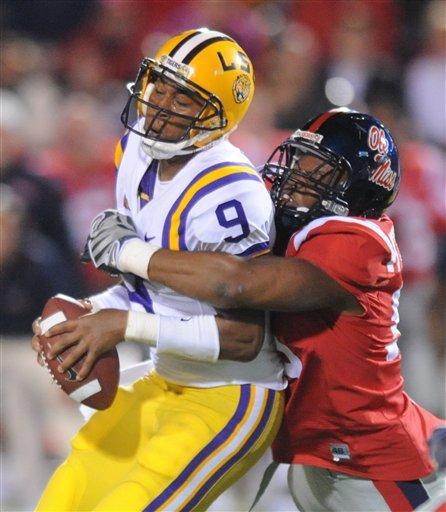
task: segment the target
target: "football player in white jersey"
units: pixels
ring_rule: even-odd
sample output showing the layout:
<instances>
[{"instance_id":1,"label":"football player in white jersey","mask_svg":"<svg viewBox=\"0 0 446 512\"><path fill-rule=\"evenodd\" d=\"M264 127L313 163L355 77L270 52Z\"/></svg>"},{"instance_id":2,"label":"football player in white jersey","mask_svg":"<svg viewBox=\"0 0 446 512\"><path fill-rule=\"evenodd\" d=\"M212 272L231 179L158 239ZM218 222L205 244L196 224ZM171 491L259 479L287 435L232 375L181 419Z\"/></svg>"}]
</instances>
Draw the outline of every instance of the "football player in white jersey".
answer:
<instances>
[{"instance_id":1,"label":"football player in white jersey","mask_svg":"<svg viewBox=\"0 0 446 512\"><path fill-rule=\"evenodd\" d=\"M254 93L253 67L247 55L230 36L206 28L182 33L168 40L153 58L144 58L121 118L127 130L116 151L117 177L117 210L106 210L93 220L85 257L104 270L115 268L115 257L120 254L122 283L91 298L92 313L76 321L56 325L48 334L62 334L62 341L54 346L53 357L67 345L76 345L72 359L67 358L62 365L71 365L81 354L88 354L79 378L85 377L96 356L124 339L148 343L152 348L153 370L128 388L121 388L113 405L107 410L95 413L74 438L69 456L52 477L38 505L38 510L202 510L258 460L275 437L282 417L284 380L282 363L271 338L264 335L264 314L217 312L212 306L143 279L147 272L139 262L146 261L148 242L167 249L224 251L235 255L254 256L268 252L274 236L272 203L260 177L244 154L226 139L244 116ZM33 348L39 350L37 336L33 337Z\"/></svg>"}]
</instances>

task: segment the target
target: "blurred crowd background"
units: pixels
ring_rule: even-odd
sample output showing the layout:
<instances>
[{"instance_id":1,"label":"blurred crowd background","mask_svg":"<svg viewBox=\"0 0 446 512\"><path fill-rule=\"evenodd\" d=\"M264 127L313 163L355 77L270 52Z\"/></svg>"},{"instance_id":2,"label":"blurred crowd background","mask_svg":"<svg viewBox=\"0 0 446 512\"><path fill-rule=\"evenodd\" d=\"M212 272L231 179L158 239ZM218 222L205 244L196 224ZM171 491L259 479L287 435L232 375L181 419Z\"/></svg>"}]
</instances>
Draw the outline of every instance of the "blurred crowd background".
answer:
<instances>
[{"instance_id":1,"label":"blurred crowd background","mask_svg":"<svg viewBox=\"0 0 446 512\"><path fill-rule=\"evenodd\" d=\"M91 219L102 209L114 206L114 148L123 131L119 116L126 100L125 84L135 78L142 56L151 56L170 35L203 25L232 35L253 60L256 77L256 92L251 109L231 140L242 148L257 166L263 163L278 143L308 118L326 109L342 106L368 111L382 120L392 131L399 147L403 175L399 198L391 209L404 262L405 283L400 302L400 346L407 389L414 399L437 414L445 413L446 279L446 2L442 0L164 0L2 0L1 101L0 259L1 269L0 331L2 336L2 405L0 426L2 465L2 510L31 510L50 472L68 450L68 439L83 421L72 403L51 384L47 374L37 366L29 345L31 324L48 297L60 291L80 298L110 285L113 280L78 263ZM254 494L261 472L258 468L244 481L242 493L235 490L214 506L214 510L242 510L250 488ZM268 498L259 503L257 510L293 510L287 499L283 474ZM145 355L135 346L122 355L124 363L140 360Z\"/></svg>"}]
</instances>

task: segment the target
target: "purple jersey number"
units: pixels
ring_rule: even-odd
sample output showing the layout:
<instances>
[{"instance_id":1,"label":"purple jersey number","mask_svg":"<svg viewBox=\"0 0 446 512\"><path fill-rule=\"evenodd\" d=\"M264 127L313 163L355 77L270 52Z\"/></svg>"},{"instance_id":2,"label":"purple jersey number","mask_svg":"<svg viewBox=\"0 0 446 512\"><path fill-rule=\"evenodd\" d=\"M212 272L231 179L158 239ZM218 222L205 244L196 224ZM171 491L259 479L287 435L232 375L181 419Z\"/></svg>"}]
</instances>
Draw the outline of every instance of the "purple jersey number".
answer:
<instances>
[{"instance_id":1,"label":"purple jersey number","mask_svg":"<svg viewBox=\"0 0 446 512\"><path fill-rule=\"evenodd\" d=\"M240 226L242 233L237 236L229 236L224 239L227 242L236 243L247 237L250 232L249 225L241 203L237 200L234 199L219 205L216 209L216 215L220 225L225 228L231 228L235 226ZM237 216L233 217L233 212L235 211L236 215ZM228 213L232 218L228 219Z\"/></svg>"}]
</instances>

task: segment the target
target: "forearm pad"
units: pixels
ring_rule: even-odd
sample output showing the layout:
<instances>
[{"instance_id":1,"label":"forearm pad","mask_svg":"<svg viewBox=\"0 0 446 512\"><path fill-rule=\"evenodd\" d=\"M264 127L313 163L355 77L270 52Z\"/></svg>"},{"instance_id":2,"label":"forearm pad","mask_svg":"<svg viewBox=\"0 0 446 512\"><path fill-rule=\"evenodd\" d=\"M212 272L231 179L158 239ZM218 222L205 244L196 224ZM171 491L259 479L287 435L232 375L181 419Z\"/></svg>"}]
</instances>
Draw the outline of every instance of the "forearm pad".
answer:
<instances>
[{"instance_id":1,"label":"forearm pad","mask_svg":"<svg viewBox=\"0 0 446 512\"><path fill-rule=\"evenodd\" d=\"M184 318L162 316L153 314L130 311L125 334L125 339L129 341L136 341L146 343L156 348L158 353L165 353L174 354L186 358L201 361L214 362L218 360L220 350L219 333L214 315L201 315Z\"/></svg>"}]
</instances>

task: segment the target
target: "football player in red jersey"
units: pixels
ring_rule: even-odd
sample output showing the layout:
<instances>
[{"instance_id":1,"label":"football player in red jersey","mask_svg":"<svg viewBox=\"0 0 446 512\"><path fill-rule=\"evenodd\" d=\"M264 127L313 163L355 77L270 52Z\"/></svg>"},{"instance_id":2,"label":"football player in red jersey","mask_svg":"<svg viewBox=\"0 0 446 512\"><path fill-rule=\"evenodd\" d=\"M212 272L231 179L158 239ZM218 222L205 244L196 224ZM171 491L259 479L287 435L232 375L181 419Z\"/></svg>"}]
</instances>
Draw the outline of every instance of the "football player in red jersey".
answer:
<instances>
[{"instance_id":1,"label":"football player in red jersey","mask_svg":"<svg viewBox=\"0 0 446 512\"><path fill-rule=\"evenodd\" d=\"M444 482L435 472L429 456L426 441L441 421L417 404L404 392L398 338L398 301L402 285L401 258L395 239L392 221L384 213L398 192L400 173L397 150L390 133L380 121L369 115L338 108L317 116L281 144L265 166L264 174L276 206L276 221L278 229L278 253L286 256L248 259L221 254L174 252L159 248L147 261L149 279L166 285L181 293L212 303L221 308L252 308L272 311L275 334L291 355L294 379L290 381L285 419L274 446L275 461L290 464L289 483L291 493L300 511L330 510L411 511L427 500Z\"/></svg>"}]
</instances>

